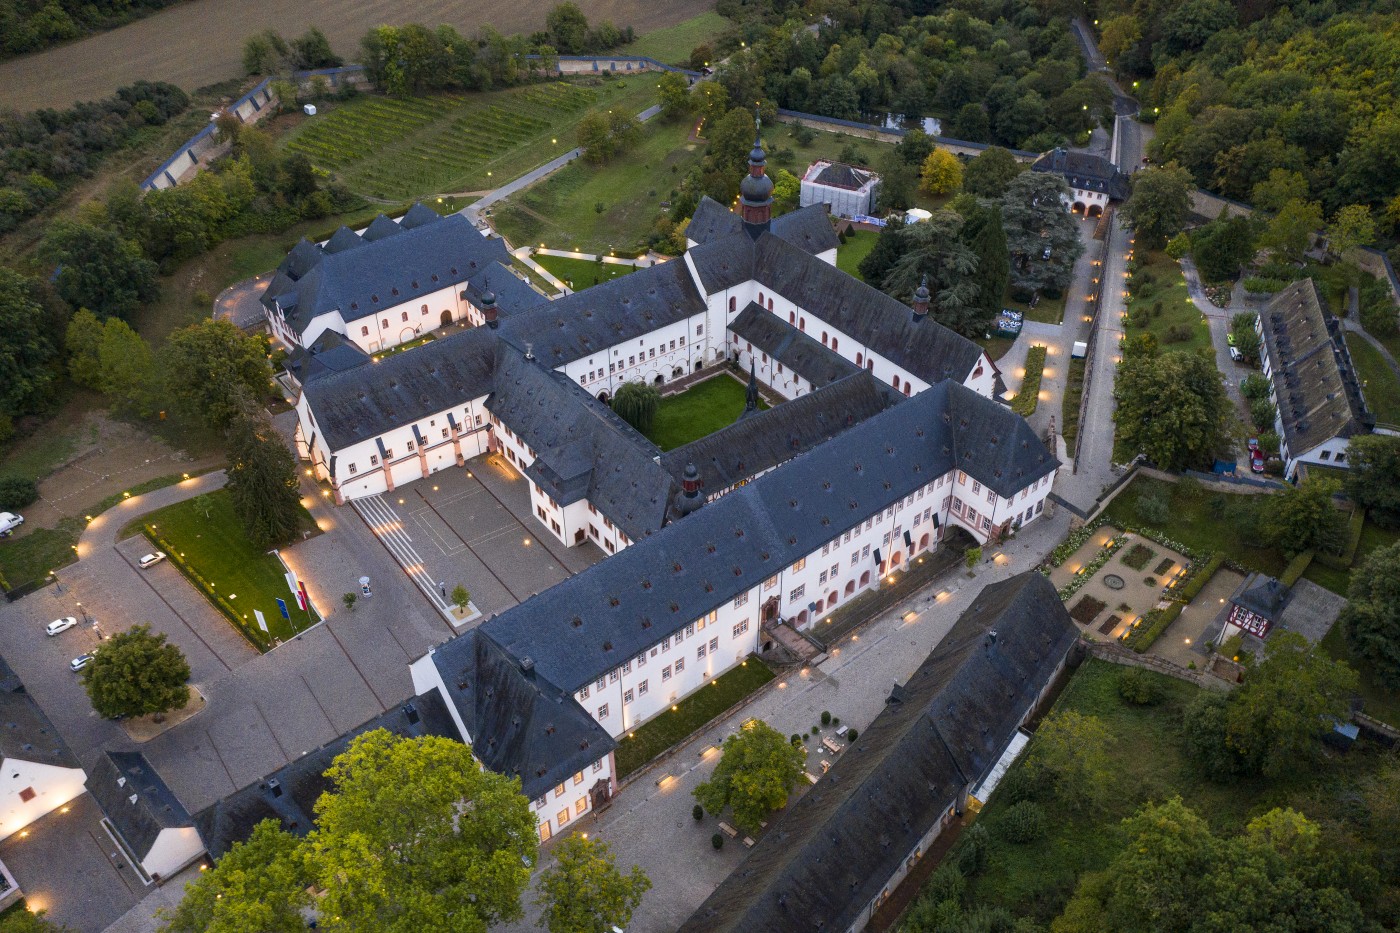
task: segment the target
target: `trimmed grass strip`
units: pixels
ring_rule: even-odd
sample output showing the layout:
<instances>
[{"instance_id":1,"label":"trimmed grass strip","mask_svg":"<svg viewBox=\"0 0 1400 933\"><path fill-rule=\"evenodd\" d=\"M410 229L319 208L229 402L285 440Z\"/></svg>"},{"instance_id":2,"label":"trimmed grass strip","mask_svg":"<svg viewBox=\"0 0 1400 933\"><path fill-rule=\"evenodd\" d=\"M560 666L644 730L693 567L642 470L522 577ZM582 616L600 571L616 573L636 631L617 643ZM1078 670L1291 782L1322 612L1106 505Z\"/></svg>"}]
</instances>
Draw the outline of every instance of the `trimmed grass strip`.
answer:
<instances>
[{"instance_id":1,"label":"trimmed grass strip","mask_svg":"<svg viewBox=\"0 0 1400 933\"><path fill-rule=\"evenodd\" d=\"M1025 418L1033 414L1038 406L1038 397L1042 380L1047 350L1044 345L1036 345L1029 348L1025 365L1025 374L1021 390L1011 404L1012 409Z\"/></svg>"}]
</instances>

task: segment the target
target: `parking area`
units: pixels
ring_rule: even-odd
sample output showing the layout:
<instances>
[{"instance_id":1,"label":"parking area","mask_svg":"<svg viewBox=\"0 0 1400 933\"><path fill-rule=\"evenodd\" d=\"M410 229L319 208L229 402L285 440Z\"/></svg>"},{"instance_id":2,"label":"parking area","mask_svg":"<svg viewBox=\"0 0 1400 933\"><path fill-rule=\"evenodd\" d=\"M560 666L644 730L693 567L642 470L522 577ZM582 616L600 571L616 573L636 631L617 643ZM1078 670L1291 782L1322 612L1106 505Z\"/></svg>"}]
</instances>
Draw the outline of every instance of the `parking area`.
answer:
<instances>
[{"instance_id":1,"label":"parking area","mask_svg":"<svg viewBox=\"0 0 1400 933\"><path fill-rule=\"evenodd\" d=\"M76 931L101 931L137 903L150 891L124 860L101 825L102 812L92 796L84 793L62 808L56 810L0 843L0 857L18 882L30 909L47 911L47 920Z\"/></svg>"},{"instance_id":2,"label":"parking area","mask_svg":"<svg viewBox=\"0 0 1400 933\"><path fill-rule=\"evenodd\" d=\"M459 584L466 587L485 620L603 559L605 553L591 542L567 548L532 517L528 482L503 458L492 455L470 460L464 468L450 469L398 488L395 492L358 501L356 506L398 562L437 604Z\"/></svg>"}]
</instances>

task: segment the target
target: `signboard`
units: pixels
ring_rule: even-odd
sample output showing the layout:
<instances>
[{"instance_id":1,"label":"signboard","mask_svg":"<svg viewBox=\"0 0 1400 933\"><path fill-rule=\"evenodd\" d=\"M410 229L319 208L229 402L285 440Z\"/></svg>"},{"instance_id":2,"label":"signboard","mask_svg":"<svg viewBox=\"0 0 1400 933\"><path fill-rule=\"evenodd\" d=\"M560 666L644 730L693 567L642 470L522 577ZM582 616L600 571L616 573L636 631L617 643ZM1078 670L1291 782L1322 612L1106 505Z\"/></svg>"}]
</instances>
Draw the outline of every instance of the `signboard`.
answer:
<instances>
[{"instance_id":1,"label":"signboard","mask_svg":"<svg viewBox=\"0 0 1400 933\"><path fill-rule=\"evenodd\" d=\"M261 610L254 609L254 613L259 627L265 634L269 632L264 615Z\"/></svg>"}]
</instances>

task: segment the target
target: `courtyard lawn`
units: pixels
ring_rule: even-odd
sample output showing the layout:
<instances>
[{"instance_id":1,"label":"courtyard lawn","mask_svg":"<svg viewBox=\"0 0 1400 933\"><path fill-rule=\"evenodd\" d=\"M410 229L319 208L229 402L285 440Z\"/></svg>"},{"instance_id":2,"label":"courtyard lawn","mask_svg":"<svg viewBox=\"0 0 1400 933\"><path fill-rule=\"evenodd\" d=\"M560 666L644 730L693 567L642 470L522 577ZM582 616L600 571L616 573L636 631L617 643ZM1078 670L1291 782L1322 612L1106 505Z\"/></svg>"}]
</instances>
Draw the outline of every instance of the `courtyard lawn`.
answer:
<instances>
[{"instance_id":1,"label":"courtyard lawn","mask_svg":"<svg viewBox=\"0 0 1400 933\"><path fill-rule=\"evenodd\" d=\"M859 264L873 249L879 236L878 232L862 230L849 232L846 241L838 247L837 262L838 268L852 276L863 280L858 271Z\"/></svg>"},{"instance_id":2,"label":"courtyard lawn","mask_svg":"<svg viewBox=\"0 0 1400 933\"><path fill-rule=\"evenodd\" d=\"M776 675L757 657L751 656L737 667L723 674L678 703L672 708L633 730L620 740L615 755L618 779L622 778L639 769L656 757L693 734L717 717L773 679Z\"/></svg>"},{"instance_id":3,"label":"courtyard lawn","mask_svg":"<svg viewBox=\"0 0 1400 933\"><path fill-rule=\"evenodd\" d=\"M1148 262L1135 273L1140 283L1144 274L1150 277L1150 285L1139 284L1133 296L1128 301L1129 316L1125 331L1129 339L1145 332L1154 334L1161 352L1189 351L1212 346L1209 328L1200 312L1191 300L1179 265L1164 253L1155 251L1148 254ZM1182 339L1169 339L1169 330L1173 337ZM1159 307L1161 312L1152 312Z\"/></svg>"},{"instance_id":4,"label":"courtyard lawn","mask_svg":"<svg viewBox=\"0 0 1400 933\"><path fill-rule=\"evenodd\" d=\"M779 124L765 130L763 134L771 173L777 167L784 168L801 178L810 164L820 159L839 160L844 152L854 164L872 167L880 163L884 154L893 144L858 135L834 132L813 128L813 140L805 146L798 143L792 134L796 124ZM928 196L921 193L918 197L919 206L934 209L928 201ZM941 198L939 204L946 202L947 198Z\"/></svg>"},{"instance_id":5,"label":"courtyard lawn","mask_svg":"<svg viewBox=\"0 0 1400 933\"><path fill-rule=\"evenodd\" d=\"M636 266L607 263L599 263L595 261L547 255L534 255L534 261L568 284L575 292L636 271Z\"/></svg>"},{"instance_id":6,"label":"courtyard lawn","mask_svg":"<svg viewBox=\"0 0 1400 933\"><path fill-rule=\"evenodd\" d=\"M1009 291L1003 298L1003 307L1022 312L1028 320L1057 325L1062 323L1066 306L1067 296L1064 292L1057 298L1050 298L1042 294L1035 307L1031 307L1028 303L1016 301L1010 296Z\"/></svg>"},{"instance_id":7,"label":"courtyard lawn","mask_svg":"<svg viewBox=\"0 0 1400 933\"><path fill-rule=\"evenodd\" d=\"M1367 341L1357 334L1347 333L1345 339L1352 360L1362 384L1362 392L1367 405L1375 415L1378 422L1395 425L1400 424L1400 381L1379 352Z\"/></svg>"},{"instance_id":8,"label":"courtyard lawn","mask_svg":"<svg viewBox=\"0 0 1400 933\"><path fill-rule=\"evenodd\" d=\"M681 180L703 155L704 143L689 141L690 121L677 123L653 121L645 125L638 144L601 166L577 159L544 180L493 207L493 224L513 245L540 244L563 250L576 250L587 253L639 253L646 249L648 236L664 210L661 205L673 197Z\"/></svg>"},{"instance_id":9,"label":"courtyard lawn","mask_svg":"<svg viewBox=\"0 0 1400 933\"><path fill-rule=\"evenodd\" d=\"M1177 485L1139 474L1113 500L1104 511L1110 522L1123 528L1153 528L1171 539L1203 552L1221 551L1229 558L1251 569L1276 576L1287 566L1287 560L1280 551L1257 546L1247 529L1257 527L1257 515L1266 497L1261 495L1235 495L1203 490L1194 502L1176 493ZM1146 521L1137 514L1136 504L1141 497L1156 489L1164 489L1171 497L1167 522L1156 524Z\"/></svg>"},{"instance_id":10,"label":"courtyard lawn","mask_svg":"<svg viewBox=\"0 0 1400 933\"><path fill-rule=\"evenodd\" d=\"M319 620L298 608L285 578L282 563L271 553L258 549L245 537L226 490L220 490L207 494L209 513L206 518L199 498L168 506L145 517L142 530L155 546L163 550L210 602L234 622L253 645L264 651L275 645L274 640L285 641ZM286 601L293 620L282 619L275 599ZM260 631L253 610L262 610L270 632ZM306 525L312 526L311 517L304 515Z\"/></svg>"},{"instance_id":11,"label":"courtyard lawn","mask_svg":"<svg viewBox=\"0 0 1400 933\"><path fill-rule=\"evenodd\" d=\"M702 438L732 424L743 413L746 399L746 385L724 373L696 385L677 395L663 398L647 437L665 452ZM769 406L760 402L761 411Z\"/></svg>"},{"instance_id":12,"label":"courtyard lawn","mask_svg":"<svg viewBox=\"0 0 1400 933\"><path fill-rule=\"evenodd\" d=\"M636 114L655 101L655 81L640 76L608 80L596 86L560 81L525 85L500 91L396 98L365 94L345 102L327 104L320 116L304 121L285 137L284 147L307 155L317 167L334 173L358 193L378 199L402 200L430 195L488 189L548 161L576 146L574 127L585 114L596 109L622 109Z\"/></svg>"},{"instance_id":13,"label":"courtyard lawn","mask_svg":"<svg viewBox=\"0 0 1400 933\"><path fill-rule=\"evenodd\" d=\"M1015 337L996 335L979 338L973 341L982 348L993 362L997 361L1007 353L1015 341Z\"/></svg>"},{"instance_id":14,"label":"courtyard lawn","mask_svg":"<svg viewBox=\"0 0 1400 933\"><path fill-rule=\"evenodd\" d=\"M622 54L650 57L667 64L688 66L691 51L699 45L710 43L719 38L730 24L726 18L713 11L709 11L670 27L647 33L620 50Z\"/></svg>"}]
</instances>

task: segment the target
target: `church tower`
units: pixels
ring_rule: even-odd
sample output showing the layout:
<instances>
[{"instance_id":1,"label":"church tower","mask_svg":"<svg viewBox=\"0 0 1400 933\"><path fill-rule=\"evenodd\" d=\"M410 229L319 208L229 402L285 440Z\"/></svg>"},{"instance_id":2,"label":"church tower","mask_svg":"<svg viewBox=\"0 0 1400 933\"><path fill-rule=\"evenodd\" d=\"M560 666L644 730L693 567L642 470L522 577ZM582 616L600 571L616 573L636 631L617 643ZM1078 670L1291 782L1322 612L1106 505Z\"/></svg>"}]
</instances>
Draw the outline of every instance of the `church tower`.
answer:
<instances>
[{"instance_id":1,"label":"church tower","mask_svg":"<svg viewBox=\"0 0 1400 933\"><path fill-rule=\"evenodd\" d=\"M740 209L745 229L753 240L769 229L773 200L773 181L765 175L766 155L761 144L761 121L755 118L756 134L754 145L749 157L749 173L743 180L740 187Z\"/></svg>"}]
</instances>

